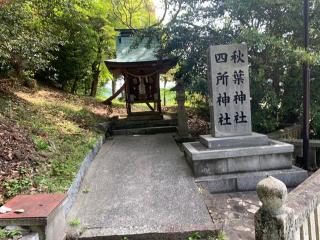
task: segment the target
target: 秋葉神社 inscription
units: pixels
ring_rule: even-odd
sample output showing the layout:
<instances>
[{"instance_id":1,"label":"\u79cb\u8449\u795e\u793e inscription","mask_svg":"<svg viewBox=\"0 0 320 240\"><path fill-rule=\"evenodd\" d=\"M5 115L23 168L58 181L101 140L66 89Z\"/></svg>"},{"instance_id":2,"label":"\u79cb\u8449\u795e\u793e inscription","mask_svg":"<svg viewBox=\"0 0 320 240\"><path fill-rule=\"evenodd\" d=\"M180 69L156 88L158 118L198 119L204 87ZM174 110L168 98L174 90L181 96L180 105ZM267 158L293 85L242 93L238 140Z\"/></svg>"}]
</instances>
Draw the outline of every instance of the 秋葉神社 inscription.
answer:
<instances>
[{"instance_id":1,"label":"\u79cb\u8449\u795e\u793e inscription","mask_svg":"<svg viewBox=\"0 0 320 240\"><path fill-rule=\"evenodd\" d=\"M210 101L211 123L212 135L215 137L226 137L235 136L248 135L252 134L251 121L250 92L249 81L248 54L247 44L235 44L233 45L223 45L211 46L209 50L209 83Z\"/></svg>"},{"instance_id":2,"label":"\u79cb\u8449\u795e\u793e inscription","mask_svg":"<svg viewBox=\"0 0 320 240\"><path fill-rule=\"evenodd\" d=\"M211 46L209 50L209 79L208 77L211 121L211 135L206 135L200 136L200 142L184 143L183 146L185 155L192 168L194 175L198 178L206 178L203 182L211 193L217 193L235 191L242 191L255 190L258 181L266 176L277 176L278 178L285 179L288 186L295 186L303 181L308 175L307 171L297 168L292 168L292 154L294 149L292 145L269 139L267 135L256 133L252 133L251 122L251 116L249 78L248 50L246 44L232 44L234 45Z\"/></svg>"}]
</instances>

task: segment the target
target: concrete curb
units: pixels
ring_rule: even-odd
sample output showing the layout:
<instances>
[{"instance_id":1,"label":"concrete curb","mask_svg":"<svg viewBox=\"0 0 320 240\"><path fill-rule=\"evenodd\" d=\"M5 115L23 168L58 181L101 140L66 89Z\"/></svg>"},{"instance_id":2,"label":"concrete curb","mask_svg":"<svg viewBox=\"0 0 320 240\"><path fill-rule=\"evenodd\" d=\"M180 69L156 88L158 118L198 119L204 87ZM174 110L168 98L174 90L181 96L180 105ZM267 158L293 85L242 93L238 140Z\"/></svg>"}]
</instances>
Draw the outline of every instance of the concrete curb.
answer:
<instances>
[{"instance_id":1,"label":"concrete curb","mask_svg":"<svg viewBox=\"0 0 320 240\"><path fill-rule=\"evenodd\" d=\"M99 151L106 140L105 136L101 136L98 140L93 148L92 148L84 159L78 172L72 184L67 192L67 197L64 203L63 207L66 215L67 215L73 204L75 200L80 189L80 187L85 175L87 172L93 160L96 156Z\"/></svg>"}]
</instances>

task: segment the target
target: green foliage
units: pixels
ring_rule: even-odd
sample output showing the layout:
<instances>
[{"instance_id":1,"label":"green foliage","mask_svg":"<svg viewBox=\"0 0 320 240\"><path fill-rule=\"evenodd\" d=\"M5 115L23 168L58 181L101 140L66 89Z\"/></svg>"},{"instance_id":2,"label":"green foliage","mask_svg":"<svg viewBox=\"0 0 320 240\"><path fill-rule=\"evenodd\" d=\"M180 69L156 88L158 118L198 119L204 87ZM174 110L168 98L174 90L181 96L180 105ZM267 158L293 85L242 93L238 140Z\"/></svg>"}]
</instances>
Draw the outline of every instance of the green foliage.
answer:
<instances>
[{"instance_id":1,"label":"green foliage","mask_svg":"<svg viewBox=\"0 0 320 240\"><path fill-rule=\"evenodd\" d=\"M3 239L14 238L18 237L22 235L21 231L17 230L7 231L4 229L0 229L0 239Z\"/></svg>"},{"instance_id":2,"label":"green foliage","mask_svg":"<svg viewBox=\"0 0 320 240\"><path fill-rule=\"evenodd\" d=\"M202 237L200 233L196 232L193 233L189 236L187 240L195 240L203 238Z\"/></svg>"},{"instance_id":3,"label":"green foliage","mask_svg":"<svg viewBox=\"0 0 320 240\"><path fill-rule=\"evenodd\" d=\"M32 185L32 184L31 180L27 177L20 177L22 178L15 179L11 179L4 181L3 186L3 187L5 191L5 196L6 198L10 198L24 192L25 191L29 189Z\"/></svg>"},{"instance_id":4,"label":"green foliage","mask_svg":"<svg viewBox=\"0 0 320 240\"><path fill-rule=\"evenodd\" d=\"M53 67L56 71L51 72L51 76L57 78L56 80L60 83L63 89L73 93L90 94L94 96L97 90L100 72L103 72L102 76L106 78L106 69L103 65L103 60L113 55L114 48L114 44L113 40L115 33L109 20L110 16L106 14L108 11L108 4L104 5L104 1L91 1L87 2L79 1L70 8L64 9L59 19L59 26L67 32L66 38L67 43L60 47L59 51L55 52L56 59L53 63Z\"/></svg>"},{"instance_id":5,"label":"green foliage","mask_svg":"<svg viewBox=\"0 0 320 240\"><path fill-rule=\"evenodd\" d=\"M57 50L58 45L63 44L61 35L56 32L55 26L48 15L54 15L54 4L48 4L47 1L23 0L13 0L0 6L0 42L2 43L0 46L0 61L1 73L12 71L19 77L30 76L32 77L36 71L46 68L54 57L51 52Z\"/></svg>"},{"instance_id":6,"label":"green foliage","mask_svg":"<svg viewBox=\"0 0 320 240\"><path fill-rule=\"evenodd\" d=\"M32 139L35 144L36 148L38 151L45 150L49 149L50 145L51 144L49 144L41 137L34 135L33 134Z\"/></svg>"},{"instance_id":7,"label":"green foliage","mask_svg":"<svg viewBox=\"0 0 320 240\"><path fill-rule=\"evenodd\" d=\"M224 233L225 232L220 231L216 236L205 234L197 232L193 232L186 240L195 240L199 239L216 240L227 240L227 238Z\"/></svg>"},{"instance_id":8,"label":"green foliage","mask_svg":"<svg viewBox=\"0 0 320 240\"><path fill-rule=\"evenodd\" d=\"M70 227L71 226L72 227L76 227L80 225L81 223L80 219L77 218L72 220L69 222Z\"/></svg>"},{"instance_id":9,"label":"green foliage","mask_svg":"<svg viewBox=\"0 0 320 240\"><path fill-rule=\"evenodd\" d=\"M82 193L86 194L90 192L90 189L87 187L83 189Z\"/></svg>"},{"instance_id":10,"label":"green foliage","mask_svg":"<svg viewBox=\"0 0 320 240\"><path fill-rule=\"evenodd\" d=\"M49 75L59 83L63 89L72 93L96 96L99 88L103 87L104 83L113 78L104 64L104 60L115 57L115 39L116 33L114 28L121 28L126 25L122 23L121 18L116 15L119 4L123 4L123 1L114 2L110 0L82 1L78 0L73 6L73 9L65 9L61 15L59 21L59 26L67 32L66 39L67 43L61 47L55 54L56 59L51 66L57 71L51 71ZM125 5L130 7L130 12L132 15L132 26L135 27L136 20L138 15L140 21L150 16L147 14L150 10L147 5L132 8L126 2Z\"/></svg>"},{"instance_id":11,"label":"green foliage","mask_svg":"<svg viewBox=\"0 0 320 240\"><path fill-rule=\"evenodd\" d=\"M123 27L131 29L141 29L149 26L156 23L156 18L154 10L153 1L151 0L142 0L138 1L134 0L111 0L113 15L117 18L119 22L117 27Z\"/></svg>"},{"instance_id":12,"label":"green foliage","mask_svg":"<svg viewBox=\"0 0 320 240\"><path fill-rule=\"evenodd\" d=\"M222 231L221 230L218 234L218 237L217 235L216 239L213 240L227 240L228 239L224 232Z\"/></svg>"},{"instance_id":13,"label":"green foliage","mask_svg":"<svg viewBox=\"0 0 320 240\"><path fill-rule=\"evenodd\" d=\"M6 237L12 238L22 236L22 232L19 230L14 230L10 231L6 233Z\"/></svg>"},{"instance_id":14,"label":"green foliage","mask_svg":"<svg viewBox=\"0 0 320 240\"><path fill-rule=\"evenodd\" d=\"M19 172L19 177L12 179L8 179L3 182L4 195L6 198L10 198L22 193L28 190L32 187L32 181L29 177L28 173L32 170L28 169L26 169L22 167L20 167Z\"/></svg>"},{"instance_id":15,"label":"green foliage","mask_svg":"<svg viewBox=\"0 0 320 240\"><path fill-rule=\"evenodd\" d=\"M6 237L6 231L4 229L0 229L0 239L2 239Z\"/></svg>"},{"instance_id":16,"label":"green foliage","mask_svg":"<svg viewBox=\"0 0 320 240\"><path fill-rule=\"evenodd\" d=\"M161 100L163 105L166 106L172 106L176 105L176 92L174 91L169 90L171 89L162 89L164 88L160 89ZM165 105L164 102L164 95L165 97Z\"/></svg>"},{"instance_id":17,"label":"green foliage","mask_svg":"<svg viewBox=\"0 0 320 240\"><path fill-rule=\"evenodd\" d=\"M44 81L52 81L66 91L76 94L90 95L95 97L99 88L112 77L104 64L104 60L115 57L115 28L129 27L123 22L124 14L128 14L131 27L141 27L155 22L155 17L152 0L145 0L140 3L110 0L57 0L53 1L43 0L12 0L5 4L0 5L0 39L1 43L0 50L0 75L16 75L20 78L35 78ZM119 12L119 8L124 9Z\"/></svg>"},{"instance_id":18,"label":"green foliage","mask_svg":"<svg viewBox=\"0 0 320 240\"><path fill-rule=\"evenodd\" d=\"M320 13L320 2L313 0L311 4L311 23L310 38L311 50L309 54L301 48L303 41L302 28L303 30L302 1L297 0L289 1L273 1L265 0L257 1L249 0L239 1L235 0L217 1L183 0L181 4L182 11L167 26L160 26L156 29L163 37L163 48L160 54L171 54L180 58L178 70L174 77L184 81L190 94L194 93L208 96L206 83L207 75L207 48L211 45L245 42L249 45L249 52L253 121L253 127L255 131L266 132L272 131L281 126L299 121L301 116L302 92L301 84L302 80L302 62L309 61L312 65L312 76L315 82L319 82L320 44L318 36L320 29L319 25ZM313 103L319 97L314 93L320 91L319 85L315 87L312 96ZM206 104L208 99L204 97L203 100ZM317 110L313 106L313 111ZM316 117L317 113L312 115Z\"/></svg>"},{"instance_id":19,"label":"green foliage","mask_svg":"<svg viewBox=\"0 0 320 240\"><path fill-rule=\"evenodd\" d=\"M319 92L320 86L320 78L318 73L320 70L320 66L316 66L318 67L314 67L312 72L311 73L311 122L311 136L314 138L319 138L320 136L320 96Z\"/></svg>"},{"instance_id":20,"label":"green foliage","mask_svg":"<svg viewBox=\"0 0 320 240\"><path fill-rule=\"evenodd\" d=\"M9 198L29 190L32 186L41 192L65 192L69 187L78 171L83 160L98 139L102 135L94 127L99 123L105 121L104 117L96 115L89 109L87 108L83 98L74 96L74 99L69 95L64 96L57 92L45 91L40 90L40 94L21 94L26 102L24 103L19 100L12 100L0 97L0 116L7 117L14 121L21 127L32 133L31 137L41 155L45 157L45 160L35 160L34 163L37 169L30 178L29 170L25 169L20 169L19 174L21 176L11 180L6 180L3 185L5 197Z\"/></svg>"}]
</instances>

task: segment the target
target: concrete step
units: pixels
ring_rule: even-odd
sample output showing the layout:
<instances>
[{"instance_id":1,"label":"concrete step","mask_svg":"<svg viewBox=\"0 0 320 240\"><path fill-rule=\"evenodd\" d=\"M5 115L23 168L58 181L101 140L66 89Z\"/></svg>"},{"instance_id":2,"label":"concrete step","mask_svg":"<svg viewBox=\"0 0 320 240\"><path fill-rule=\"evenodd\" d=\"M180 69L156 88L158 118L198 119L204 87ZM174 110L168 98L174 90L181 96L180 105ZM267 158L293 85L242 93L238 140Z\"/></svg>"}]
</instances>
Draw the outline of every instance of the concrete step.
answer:
<instances>
[{"instance_id":1,"label":"concrete step","mask_svg":"<svg viewBox=\"0 0 320 240\"><path fill-rule=\"evenodd\" d=\"M133 113L127 116L127 119L130 120L159 120L163 119L163 114L162 114L158 112L136 112L138 113Z\"/></svg>"},{"instance_id":2,"label":"concrete step","mask_svg":"<svg viewBox=\"0 0 320 240\"><path fill-rule=\"evenodd\" d=\"M117 121L113 129L117 130L119 129L123 129L149 127L171 126L175 126L177 125L177 121L176 119L173 119L169 120L139 120L133 121L129 120L123 121Z\"/></svg>"},{"instance_id":3,"label":"concrete step","mask_svg":"<svg viewBox=\"0 0 320 240\"><path fill-rule=\"evenodd\" d=\"M255 191L257 183L263 179L268 176L272 176L284 182L288 188L292 188L297 186L305 180L308 176L308 172L304 170L294 166L290 169L276 170L266 171L262 171L242 173L227 174L202 177L196 178L196 183L200 184L208 189L212 193L232 192L239 191Z\"/></svg>"},{"instance_id":4,"label":"concrete step","mask_svg":"<svg viewBox=\"0 0 320 240\"><path fill-rule=\"evenodd\" d=\"M177 130L176 126L162 126L158 127L149 127L137 128L123 129L113 130L113 135L117 136L120 135L147 135L152 134L165 133L176 132Z\"/></svg>"}]
</instances>

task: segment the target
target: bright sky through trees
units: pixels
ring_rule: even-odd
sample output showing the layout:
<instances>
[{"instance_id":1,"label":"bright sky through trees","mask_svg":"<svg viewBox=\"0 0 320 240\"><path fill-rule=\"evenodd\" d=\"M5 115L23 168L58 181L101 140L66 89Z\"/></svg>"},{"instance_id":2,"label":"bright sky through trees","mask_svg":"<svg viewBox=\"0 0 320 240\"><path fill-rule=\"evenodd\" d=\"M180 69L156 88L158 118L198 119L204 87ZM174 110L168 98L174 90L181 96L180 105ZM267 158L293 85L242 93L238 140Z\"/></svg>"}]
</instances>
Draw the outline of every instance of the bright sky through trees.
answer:
<instances>
[{"instance_id":1,"label":"bright sky through trees","mask_svg":"<svg viewBox=\"0 0 320 240\"><path fill-rule=\"evenodd\" d=\"M156 16L158 20L161 19L164 13L164 4L162 0L153 0L155 8ZM169 18L167 17L169 16L166 16L164 22L165 23L167 23Z\"/></svg>"}]
</instances>

